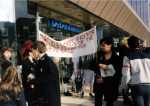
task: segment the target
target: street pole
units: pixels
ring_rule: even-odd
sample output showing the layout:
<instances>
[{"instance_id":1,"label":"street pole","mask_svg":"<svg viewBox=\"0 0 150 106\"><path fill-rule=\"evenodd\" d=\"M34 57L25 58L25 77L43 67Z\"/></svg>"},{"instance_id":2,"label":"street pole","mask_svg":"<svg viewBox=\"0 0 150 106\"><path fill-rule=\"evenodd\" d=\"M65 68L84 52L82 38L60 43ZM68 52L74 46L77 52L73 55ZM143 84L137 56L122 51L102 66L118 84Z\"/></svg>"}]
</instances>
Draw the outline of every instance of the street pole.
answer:
<instances>
[{"instance_id":1,"label":"street pole","mask_svg":"<svg viewBox=\"0 0 150 106\"><path fill-rule=\"evenodd\" d=\"M36 19L36 31L37 33L36 40L39 40L39 31L40 27L39 26L40 23L39 10L37 6Z\"/></svg>"}]
</instances>

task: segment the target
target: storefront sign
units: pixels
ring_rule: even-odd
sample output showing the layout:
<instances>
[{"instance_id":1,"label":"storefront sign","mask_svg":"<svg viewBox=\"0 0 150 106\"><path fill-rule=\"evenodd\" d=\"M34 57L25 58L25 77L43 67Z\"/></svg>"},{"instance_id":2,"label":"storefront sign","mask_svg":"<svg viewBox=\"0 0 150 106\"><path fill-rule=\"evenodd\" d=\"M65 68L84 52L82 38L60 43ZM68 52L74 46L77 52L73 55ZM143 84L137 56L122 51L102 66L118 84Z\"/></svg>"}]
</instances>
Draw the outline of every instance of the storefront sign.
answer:
<instances>
[{"instance_id":1,"label":"storefront sign","mask_svg":"<svg viewBox=\"0 0 150 106\"><path fill-rule=\"evenodd\" d=\"M97 40L96 31L96 27L93 28L87 31L70 38L64 39L66 40L58 41L57 41L53 39L46 34L42 33L44 32L39 31L38 41L39 39L39 41L43 41L46 45L48 50L47 51L47 52L49 56L58 57L77 57L86 55L93 54L97 51Z\"/></svg>"},{"instance_id":2,"label":"storefront sign","mask_svg":"<svg viewBox=\"0 0 150 106\"><path fill-rule=\"evenodd\" d=\"M49 19L51 20L48 20L48 25L56 28L68 31L77 33L81 32L80 28L77 27L69 24L63 23L59 21L53 19Z\"/></svg>"}]
</instances>

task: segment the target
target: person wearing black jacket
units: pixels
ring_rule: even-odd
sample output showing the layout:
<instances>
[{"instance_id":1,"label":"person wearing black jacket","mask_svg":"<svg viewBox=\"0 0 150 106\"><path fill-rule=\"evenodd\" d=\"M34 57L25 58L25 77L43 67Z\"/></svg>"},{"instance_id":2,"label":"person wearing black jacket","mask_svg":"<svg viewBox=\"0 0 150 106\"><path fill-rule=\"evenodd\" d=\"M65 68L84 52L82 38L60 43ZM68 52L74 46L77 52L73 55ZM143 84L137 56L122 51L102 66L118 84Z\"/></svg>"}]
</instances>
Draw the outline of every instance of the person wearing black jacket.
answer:
<instances>
[{"instance_id":1,"label":"person wearing black jacket","mask_svg":"<svg viewBox=\"0 0 150 106\"><path fill-rule=\"evenodd\" d=\"M119 56L113 51L113 39L109 37L105 37L107 38L103 38L100 43L101 45L102 52L98 54L98 67L99 67L97 71L96 70L96 74L95 87L96 87L94 91L95 91L95 106L102 106L103 95L106 102L106 106L113 106L114 101L117 99L118 92L120 80L121 80L121 69Z\"/></svg>"},{"instance_id":2,"label":"person wearing black jacket","mask_svg":"<svg viewBox=\"0 0 150 106\"><path fill-rule=\"evenodd\" d=\"M36 74L38 69L37 65L38 66L37 62L33 60L33 56L32 58L31 55L29 55L23 60L22 65L22 79L25 95L26 99L28 102L28 106L32 106L35 101L36 101L38 92L37 91L37 78ZM30 52L28 53L30 54Z\"/></svg>"},{"instance_id":3,"label":"person wearing black jacket","mask_svg":"<svg viewBox=\"0 0 150 106\"><path fill-rule=\"evenodd\" d=\"M37 74L38 83L40 95L38 96L41 98L46 102L47 102L46 104L42 105L39 106L61 106L60 99L60 94L59 77L58 70L56 65L52 60L46 53L46 45L42 42L38 41L33 44L32 52L34 56L38 58L36 58L39 62L39 72Z\"/></svg>"}]
</instances>

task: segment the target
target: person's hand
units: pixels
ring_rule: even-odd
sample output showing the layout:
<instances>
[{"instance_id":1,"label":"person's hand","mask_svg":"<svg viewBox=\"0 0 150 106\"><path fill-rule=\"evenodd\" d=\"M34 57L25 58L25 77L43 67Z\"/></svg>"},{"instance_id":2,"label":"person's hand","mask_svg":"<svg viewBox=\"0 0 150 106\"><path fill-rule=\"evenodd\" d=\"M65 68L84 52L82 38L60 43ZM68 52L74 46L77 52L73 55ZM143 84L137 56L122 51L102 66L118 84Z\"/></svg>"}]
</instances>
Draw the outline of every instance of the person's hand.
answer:
<instances>
[{"instance_id":1,"label":"person's hand","mask_svg":"<svg viewBox=\"0 0 150 106\"><path fill-rule=\"evenodd\" d=\"M35 88L35 86L36 85L32 84L31 83L30 88L34 89L32 88Z\"/></svg>"},{"instance_id":2,"label":"person's hand","mask_svg":"<svg viewBox=\"0 0 150 106\"><path fill-rule=\"evenodd\" d=\"M30 55L28 58L32 64L34 62L32 57Z\"/></svg>"},{"instance_id":3,"label":"person's hand","mask_svg":"<svg viewBox=\"0 0 150 106\"><path fill-rule=\"evenodd\" d=\"M100 83L104 82L103 81L101 77L97 77L96 79L96 83L100 84Z\"/></svg>"},{"instance_id":4,"label":"person's hand","mask_svg":"<svg viewBox=\"0 0 150 106\"><path fill-rule=\"evenodd\" d=\"M31 73L30 73L27 78L28 78L28 81L35 79L35 75Z\"/></svg>"},{"instance_id":5,"label":"person's hand","mask_svg":"<svg viewBox=\"0 0 150 106\"><path fill-rule=\"evenodd\" d=\"M106 70L108 67L108 65L103 64L99 64L99 66L101 69Z\"/></svg>"}]
</instances>

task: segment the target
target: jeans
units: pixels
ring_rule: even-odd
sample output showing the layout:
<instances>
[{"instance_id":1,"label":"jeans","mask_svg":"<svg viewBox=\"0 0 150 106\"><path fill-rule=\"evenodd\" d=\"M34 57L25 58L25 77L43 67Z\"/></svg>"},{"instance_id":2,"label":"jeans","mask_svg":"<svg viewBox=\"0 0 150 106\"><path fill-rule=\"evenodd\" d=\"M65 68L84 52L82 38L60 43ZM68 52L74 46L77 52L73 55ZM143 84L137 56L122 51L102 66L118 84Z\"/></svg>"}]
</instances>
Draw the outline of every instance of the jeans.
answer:
<instances>
[{"instance_id":1,"label":"jeans","mask_svg":"<svg viewBox=\"0 0 150 106\"><path fill-rule=\"evenodd\" d=\"M150 85L146 84L148 85L144 84L142 85L135 85L131 86L131 91L134 104L134 106L150 106Z\"/></svg>"}]
</instances>

